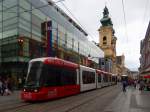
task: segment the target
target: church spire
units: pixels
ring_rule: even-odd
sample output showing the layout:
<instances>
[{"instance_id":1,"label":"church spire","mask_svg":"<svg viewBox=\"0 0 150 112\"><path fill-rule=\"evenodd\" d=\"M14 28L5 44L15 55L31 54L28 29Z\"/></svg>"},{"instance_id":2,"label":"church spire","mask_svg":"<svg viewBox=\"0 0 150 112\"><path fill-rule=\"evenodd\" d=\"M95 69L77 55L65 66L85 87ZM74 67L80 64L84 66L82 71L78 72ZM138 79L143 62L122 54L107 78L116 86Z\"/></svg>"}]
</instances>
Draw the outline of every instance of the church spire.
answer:
<instances>
[{"instance_id":1,"label":"church spire","mask_svg":"<svg viewBox=\"0 0 150 112\"><path fill-rule=\"evenodd\" d=\"M103 13L103 18L106 17L108 17L109 16L109 12L107 7L105 6Z\"/></svg>"},{"instance_id":2,"label":"church spire","mask_svg":"<svg viewBox=\"0 0 150 112\"><path fill-rule=\"evenodd\" d=\"M100 21L103 27L104 26L113 26L111 19L109 16L109 11L107 7L105 6L103 13L103 17Z\"/></svg>"}]
</instances>

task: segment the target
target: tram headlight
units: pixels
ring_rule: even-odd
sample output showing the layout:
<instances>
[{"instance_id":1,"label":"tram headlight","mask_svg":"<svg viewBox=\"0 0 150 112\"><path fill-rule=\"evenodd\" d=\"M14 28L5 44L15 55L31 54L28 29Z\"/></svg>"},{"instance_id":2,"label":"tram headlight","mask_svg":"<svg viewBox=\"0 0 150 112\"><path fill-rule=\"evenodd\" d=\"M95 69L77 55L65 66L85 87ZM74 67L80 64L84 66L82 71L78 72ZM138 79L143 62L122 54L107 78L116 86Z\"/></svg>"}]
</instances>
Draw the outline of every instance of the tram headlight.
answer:
<instances>
[{"instance_id":1,"label":"tram headlight","mask_svg":"<svg viewBox=\"0 0 150 112\"><path fill-rule=\"evenodd\" d=\"M26 92L26 89L23 89L24 92Z\"/></svg>"},{"instance_id":2,"label":"tram headlight","mask_svg":"<svg viewBox=\"0 0 150 112\"><path fill-rule=\"evenodd\" d=\"M34 92L38 92L37 88L36 90L35 88Z\"/></svg>"}]
</instances>

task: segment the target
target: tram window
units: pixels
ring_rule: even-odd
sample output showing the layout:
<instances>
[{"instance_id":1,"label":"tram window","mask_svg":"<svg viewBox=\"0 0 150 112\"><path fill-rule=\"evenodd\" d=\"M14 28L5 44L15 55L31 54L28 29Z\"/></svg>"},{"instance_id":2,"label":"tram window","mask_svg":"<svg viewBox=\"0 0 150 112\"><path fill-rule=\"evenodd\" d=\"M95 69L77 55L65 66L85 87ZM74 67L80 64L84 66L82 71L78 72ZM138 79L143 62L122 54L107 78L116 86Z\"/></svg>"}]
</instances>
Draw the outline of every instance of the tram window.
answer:
<instances>
[{"instance_id":1,"label":"tram window","mask_svg":"<svg viewBox=\"0 0 150 112\"><path fill-rule=\"evenodd\" d=\"M61 81L62 85L71 85L76 84L77 76L76 75L76 71L74 70L63 69L62 72L61 77Z\"/></svg>"},{"instance_id":2,"label":"tram window","mask_svg":"<svg viewBox=\"0 0 150 112\"><path fill-rule=\"evenodd\" d=\"M112 76L109 76L109 81L112 82Z\"/></svg>"},{"instance_id":3,"label":"tram window","mask_svg":"<svg viewBox=\"0 0 150 112\"><path fill-rule=\"evenodd\" d=\"M63 68L60 68L56 66L45 65L44 69L43 70L41 79L41 83L46 86L58 86L67 85L71 85L76 84L77 76L76 77L76 72L77 71Z\"/></svg>"},{"instance_id":4,"label":"tram window","mask_svg":"<svg viewBox=\"0 0 150 112\"><path fill-rule=\"evenodd\" d=\"M60 86L61 85L60 78L60 70L57 68L53 66L45 65L42 72L41 79L41 83L45 86Z\"/></svg>"},{"instance_id":5,"label":"tram window","mask_svg":"<svg viewBox=\"0 0 150 112\"><path fill-rule=\"evenodd\" d=\"M32 67L29 68L29 72L27 76L26 85L34 86L32 85L36 86L34 85L39 85L39 81L41 73L41 69L43 65L41 62L34 62L30 65Z\"/></svg>"},{"instance_id":6,"label":"tram window","mask_svg":"<svg viewBox=\"0 0 150 112\"><path fill-rule=\"evenodd\" d=\"M83 70L82 75L83 84L95 83L95 73L93 72L88 71L84 71Z\"/></svg>"},{"instance_id":7,"label":"tram window","mask_svg":"<svg viewBox=\"0 0 150 112\"><path fill-rule=\"evenodd\" d=\"M98 82L101 82L101 74L99 74L98 77Z\"/></svg>"},{"instance_id":8,"label":"tram window","mask_svg":"<svg viewBox=\"0 0 150 112\"><path fill-rule=\"evenodd\" d=\"M104 79L103 77L104 82L108 82L108 77L105 73L104 75Z\"/></svg>"}]
</instances>

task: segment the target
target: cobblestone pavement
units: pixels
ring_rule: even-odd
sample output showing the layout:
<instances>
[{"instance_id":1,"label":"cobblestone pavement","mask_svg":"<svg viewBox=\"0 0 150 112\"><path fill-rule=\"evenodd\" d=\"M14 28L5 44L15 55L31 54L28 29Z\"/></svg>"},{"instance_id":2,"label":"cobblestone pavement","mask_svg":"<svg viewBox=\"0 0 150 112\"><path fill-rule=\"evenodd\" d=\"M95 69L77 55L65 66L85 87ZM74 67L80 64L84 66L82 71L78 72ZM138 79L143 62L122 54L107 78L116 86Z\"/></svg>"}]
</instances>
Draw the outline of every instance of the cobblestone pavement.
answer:
<instances>
[{"instance_id":1,"label":"cobblestone pavement","mask_svg":"<svg viewBox=\"0 0 150 112\"><path fill-rule=\"evenodd\" d=\"M132 87L130 87L128 88L126 93L120 93L116 99L114 100L113 101L110 105L107 106L104 112L150 112L150 91L139 91L139 90Z\"/></svg>"},{"instance_id":2,"label":"cobblestone pavement","mask_svg":"<svg viewBox=\"0 0 150 112\"><path fill-rule=\"evenodd\" d=\"M150 91L139 91L139 90L132 87L128 87L126 94L121 91L121 87L118 83L118 85L96 90L91 91L76 95L60 99L46 102L30 103L24 102L20 100L18 96L19 92L15 92L12 96L0 96L0 112L150 112Z\"/></svg>"},{"instance_id":3,"label":"cobblestone pavement","mask_svg":"<svg viewBox=\"0 0 150 112\"><path fill-rule=\"evenodd\" d=\"M13 101L18 102L20 101L19 95L20 91L15 91L11 94L6 96L7 95L1 96L0 94L0 104L11 102Z\"/></svg>"},{"instance_id":4,"label":"cobblestone pavement","mask_svg":"<svg viewBox=\"0 0 150 112\"><path fill-rule=\"evenodd\" d=\"M12 108L16 108L20 106L22 106L27 104L29 103L24 103L20 98L20 91L14 91L11 95L7 95L6 97L6 95L2 96L0 96L0 112L3 112L5 110L11 110Z\"/></svg>"}]
</instances>

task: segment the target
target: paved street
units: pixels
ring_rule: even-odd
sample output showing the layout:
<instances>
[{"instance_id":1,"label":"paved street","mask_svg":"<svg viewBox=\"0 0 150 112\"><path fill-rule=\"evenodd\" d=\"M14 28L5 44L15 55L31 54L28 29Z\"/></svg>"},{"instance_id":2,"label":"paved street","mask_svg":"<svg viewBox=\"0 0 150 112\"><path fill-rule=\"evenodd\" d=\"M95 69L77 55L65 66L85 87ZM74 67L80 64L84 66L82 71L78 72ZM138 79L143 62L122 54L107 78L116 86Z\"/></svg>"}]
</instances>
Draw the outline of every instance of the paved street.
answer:
<instances>
[{"instance_id":1,"label":"paved street","mask_svg":"<svg viewBox=\"0 0 150 112\"><path fill-rule=\"evenodd\" d=\"M91 91L69 97L64 98L56 100L46 102L30 103L24 102L20 100L18 96L19 92L18 91L13 93L13 95L9 96L0 96L0 112L149 112L150 108L149 106L150 104L150 92L148 91L143 91L141 92L137 89L132 88L134 87L130 87L128 88L126 93L122 93L120 85L119 85L116 86L113 86L101 89Z\"/></svg>"}]
</instances>

